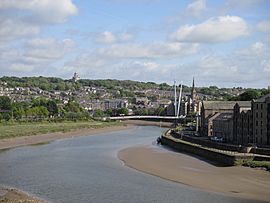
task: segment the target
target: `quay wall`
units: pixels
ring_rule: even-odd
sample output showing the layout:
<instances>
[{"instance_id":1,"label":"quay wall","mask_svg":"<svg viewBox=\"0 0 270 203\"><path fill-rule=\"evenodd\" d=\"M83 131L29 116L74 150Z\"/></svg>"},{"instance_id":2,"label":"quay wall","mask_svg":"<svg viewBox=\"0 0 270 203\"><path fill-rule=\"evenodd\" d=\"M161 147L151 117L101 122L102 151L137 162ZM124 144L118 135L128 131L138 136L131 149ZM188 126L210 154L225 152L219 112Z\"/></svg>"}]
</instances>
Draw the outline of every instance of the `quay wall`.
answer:
<instances>
[{"instance_id":1,"label":"quay wall","mask_svg":"<svg viewBox=\"0 0 270 203\"><path fill-rule=\"evenodd\" d=\"M254 156L241 155L231 154L227 154L204 148L192 143L186 142L179 139L175 139L171 136L163 135L161 138L161 144L166 145L176 150L177 151L189 153L196 155L221 164L223 165L230 166L236 165L240 162L244 160L253 160ZM169 133L169 132L170 131L166 132Z\"/></svg>"}]
</instances>

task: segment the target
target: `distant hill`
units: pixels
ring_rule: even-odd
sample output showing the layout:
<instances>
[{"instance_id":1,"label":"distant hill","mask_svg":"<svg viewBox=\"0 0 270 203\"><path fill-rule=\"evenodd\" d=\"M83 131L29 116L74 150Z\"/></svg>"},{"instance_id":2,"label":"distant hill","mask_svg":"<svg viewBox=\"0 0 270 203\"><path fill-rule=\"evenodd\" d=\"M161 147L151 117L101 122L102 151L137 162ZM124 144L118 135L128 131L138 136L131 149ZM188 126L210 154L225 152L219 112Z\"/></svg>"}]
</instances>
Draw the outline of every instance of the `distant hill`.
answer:
<instances>
[{"instance_id":1,"label":"distant hill","mask_svg":"<svg viewBox=\"0 0 270 203\"><path fill-rule=\"evenodd\" d=\"M61 78L51 77L45 77L41 76L37 77L7 77L5 76L0 78L0 84L5 84L9 87L37 87L43 90L50 91L56 90L60 91L73 90L79 90L82 86L101 87L108 90L122 90L131 92L139 90L153 89L162 90L172 91L174 87L166 83L158 84L154 82L144 82L128 80L105 79L101 80L82 79L74 83L72 80L66 80ZM237 97L245 92L252 90L254 95L263 95L267 94L270 90L268 89L245 89L240 87L236 88L219 88L215 86L210 86L208 87L200 87L196 88L197 93L204 95L208 95L214 98L210 99L223 100L231 100L240 99ZM183 85L183 92L191 92L191 87ZM251 98L249 94L247 98Z\"/></svg>"},{"instance_id":2,"label":"distant hill","mask_svg":"<svg viewBox=\"0 0 270 203\"><path fill-rule=\"evenodd\" d=\"M103 87L107 89L117 89L140 90L151 89L168 90L172 90L173 87L165 83L158 84L153 82L143 82L127 80L120 80L110 79L98 80L82 79L74 83L72 80L65 80L60 78L50 77L41 77L43 76L36 77L5 77L0 78L0 82L6 82L8 87L38 87L44 90L50 91L53 90L62 90L77 89L83 86L88 86ZM185 90L189 90L189 87L184 86Z\"/></svg>"}]
</instances>

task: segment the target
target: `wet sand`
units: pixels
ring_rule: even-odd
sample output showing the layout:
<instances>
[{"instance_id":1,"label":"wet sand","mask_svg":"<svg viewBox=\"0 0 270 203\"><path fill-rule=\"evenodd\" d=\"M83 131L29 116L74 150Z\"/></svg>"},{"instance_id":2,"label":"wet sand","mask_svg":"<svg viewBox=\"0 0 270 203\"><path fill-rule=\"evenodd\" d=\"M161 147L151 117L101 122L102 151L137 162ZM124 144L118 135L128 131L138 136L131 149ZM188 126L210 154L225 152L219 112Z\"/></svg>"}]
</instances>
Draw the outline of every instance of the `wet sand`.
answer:
<instances>
[{"instance_id":1,"label":"wet sand","mask_svg":"<svg viewBox=\"0 0 270 203\"><path fill-rule=\"evenodd\" d=\"M196 157L180 153L152 148L145 146L139 146L121 150L118 154L118 157L128 166L137 170L166 179L208 191L217 192L236 197L269 202L270 200L270 173L259 169L254 169L246 167L237 166L231 167L220 167L207 162Z\"/></svg>"},{"instance_id":2,"label":"wet sand","mask_svg":"<svg viewBox=\"0 0 270 203\"><path fill-rule=\"evenodd\" d=\"M41 200L31 196L16 189L12 188L5 188L7 187L0 186L0 202L7 203L43 203L45 202Z\"/></svg>"}]
</instances>

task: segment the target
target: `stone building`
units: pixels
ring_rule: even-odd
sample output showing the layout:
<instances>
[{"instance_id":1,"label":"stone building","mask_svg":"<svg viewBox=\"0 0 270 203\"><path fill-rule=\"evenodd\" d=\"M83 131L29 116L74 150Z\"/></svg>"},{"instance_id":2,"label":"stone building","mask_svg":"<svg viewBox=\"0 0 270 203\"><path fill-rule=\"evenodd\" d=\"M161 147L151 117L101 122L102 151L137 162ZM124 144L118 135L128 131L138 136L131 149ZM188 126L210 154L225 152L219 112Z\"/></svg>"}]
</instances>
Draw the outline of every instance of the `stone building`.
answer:
<instances>
[{"instance_id":1,"label":"stone building","mask_svg":"<svg viewBox=\"0 0 270 203\"><path fill-rule=\"evenodd\" d=\"M78 73L75 72L72 78L73 83L74 82L78 82L76 81L80 80L80 75L79 77Z\"/></svg>"},{"instance_id":2,"label":"stone building","mask_svg":"<svg viewBox=\"0 0 270 203\"><path fill-rule=\"evenodd\" d=\"M241 101L203 101L202 103L201 110L200 123L199 127L200 129L200 133L204 136L212 136L213 134L212 130L213 130L212 122L215 117L219 115L216 114L221 113L230 113L232 114L234 110L234 105L237 103L241 105L247 102Z\"/></svg>"},{"instance_id":3,"label":"stone building","mask_svg":"<svg viewBox=\"0 0 270 203\"><path fill-rule=\"evenodd\" d=\"M213 136L219 137L221 137L223 138L225 142L231 143L233 140L233 114L231 113L218 113L216 114L217 116L213 119L212 123L213 127L213 132L212 130Z\"/></svg>"},{"instance_id":4,"label":"stone building","mask_svg":"<svg viewBox=\"0 0 270 203\"><path fill-rule=\"evenodd\" d=\"M85 110L92 111L99 109L104 111L105 109L105 105L103 101L97 100L87 100L83 99L79 101L79 103Z\"/></svg>"},{"instance_id":5,"label":"stone building","mask_svg":"<svg viewBox=\"0 0 270 203\"><path fill-rule=\"evenodd\" d=\"M253 116L253 128L254 138L254 142L259 145L270 145L270 94L268 94L256 100L253 100L252 103L252 111L251 109Z\"/></svg>"},{"instance_id":6,"label":"stone building","mask_svg":"<svg viewBox=\"0 0 270 203\"><path fill-rule=\"evenodd\" d=\"M128 101L123 99L106 99L105 101L104 99L105 110L110 109L114 109L127 108L128 106Z\"/></svg>"},{"instance_id":7,"label":"stone building","mask_svg":"<svg viewBox=\"0 0 270 203\"><path fill-rule=\"evenodd\" d=\"M233 138L232 143L237 144L246 145L249 143L253 143L253 124L251 108L251 102L249 101L246 102L236 103L234 107L233 118Z\"/></svg>"}]
</instances>

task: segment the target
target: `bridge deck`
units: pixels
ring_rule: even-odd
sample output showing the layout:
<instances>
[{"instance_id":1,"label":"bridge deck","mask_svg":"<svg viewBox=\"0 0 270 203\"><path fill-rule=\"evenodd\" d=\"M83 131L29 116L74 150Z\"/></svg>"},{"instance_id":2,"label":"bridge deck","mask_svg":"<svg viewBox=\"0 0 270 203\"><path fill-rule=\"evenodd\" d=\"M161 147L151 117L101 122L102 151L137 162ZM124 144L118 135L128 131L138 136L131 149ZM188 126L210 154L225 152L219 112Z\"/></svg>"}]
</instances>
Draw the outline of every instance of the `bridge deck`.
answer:
<instances>
[{"instance_id":1,"label":"bridge deck","mask_svg":"<svg viewBox=\"0 0 270 203\"><path fill-rule=\"evenodd\" d=\"M133 119L166 119L170 120L175 119L181 119L185 117L183 116L178 117L172 116L120 116L116 117L109 117L109 119L114 120L118 120Z\"/></svg>"}]
</instances>

